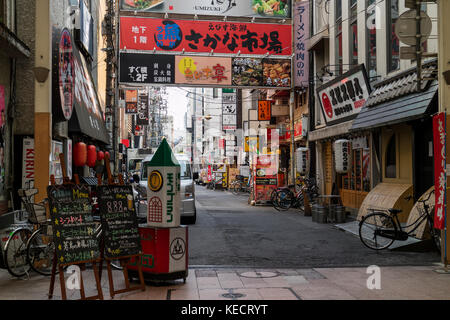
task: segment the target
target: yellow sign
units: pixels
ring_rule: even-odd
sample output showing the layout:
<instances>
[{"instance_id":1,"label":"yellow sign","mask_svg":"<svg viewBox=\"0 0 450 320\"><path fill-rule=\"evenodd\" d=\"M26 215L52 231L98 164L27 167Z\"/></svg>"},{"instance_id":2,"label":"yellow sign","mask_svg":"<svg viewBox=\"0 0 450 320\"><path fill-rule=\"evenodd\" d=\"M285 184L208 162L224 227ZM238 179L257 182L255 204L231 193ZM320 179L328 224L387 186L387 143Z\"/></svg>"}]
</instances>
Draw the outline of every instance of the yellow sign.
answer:
<instances>
[{"instance_id":1,"label":"yellow sign","mask_svg":"<svg viewBox=\"0 0 450 320\"><path fill-rule=\"evenodd\" d=\"M257 152L255 151L259 149L259 137L245 137L244 151L247 152ZM255 148L256 146L256 150Z\"/></svg>"},{"instance_id":2,"label":"yellow sign","mask_svg":"<svg viewBox=\"0 0 450 320\"><path fill-rule=\"evenodd\" d=\"M148 186L150 190L154 192L158 192L161 188L163 184L163 178L160 172L156 170L155 170L151 172L148 178Z\"/></svg>"}]
</instances>

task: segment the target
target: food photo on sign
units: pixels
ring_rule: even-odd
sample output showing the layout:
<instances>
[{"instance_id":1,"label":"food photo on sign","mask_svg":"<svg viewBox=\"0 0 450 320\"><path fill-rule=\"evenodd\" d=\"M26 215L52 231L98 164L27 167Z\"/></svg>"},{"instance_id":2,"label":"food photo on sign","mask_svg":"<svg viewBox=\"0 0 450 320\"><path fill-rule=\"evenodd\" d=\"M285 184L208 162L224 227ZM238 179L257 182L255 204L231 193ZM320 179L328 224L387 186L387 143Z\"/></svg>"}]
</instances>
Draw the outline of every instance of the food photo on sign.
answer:
<instances>
[{"instance_id":1,"label":"food photo on sign","mask_svg":"<svg viewBox=\"0 0 450 320\"><path fill-rule=\"evenodd\" d=\"M200 0L192 1L170 0L121 0L121 10L168 13L181 14L216 15L257 17L266 18L289 18L290 14L291 0Z\"/></svg>"},{"instance_id":2,"label":"food photo on sign","mask_svg":"<svg viewBox=\"0 0 450 320\"><path fill-rule=\"evenodd\" d=\"M263 85L273 87L290 87L291 79L291 64L290 60L274 59L263 59Z\"/></svg>"},{"instance_id":3,"label":"food photo on sign","mask_svg":"<svg viewBox=\"0 0 450 320\"><path fill-rule=\"evenodd\" d=\"M240 86L261 86L263 82L263 68L261 59L249 58L234 58L232 63L233 67L233 85Z\"/></svg>"}]
</instances>

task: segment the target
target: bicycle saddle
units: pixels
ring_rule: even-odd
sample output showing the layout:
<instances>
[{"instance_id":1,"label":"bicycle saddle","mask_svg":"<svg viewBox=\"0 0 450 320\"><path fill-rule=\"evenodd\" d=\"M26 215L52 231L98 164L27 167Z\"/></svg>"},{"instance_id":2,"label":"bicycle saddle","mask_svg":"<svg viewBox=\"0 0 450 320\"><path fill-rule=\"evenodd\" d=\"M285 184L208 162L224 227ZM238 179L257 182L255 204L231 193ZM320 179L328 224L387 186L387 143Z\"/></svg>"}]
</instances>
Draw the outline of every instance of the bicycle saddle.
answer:
<instances>
[{"instance_id":1,"label":"bicycle saddle","mask_svg":"<svg viewBox=\"0 0 450 320\"><path fill-rule=\"evenodd\" d=\"M400 209L391 208L387 210L389 211L389 212L393 214L397 214L402 212L402 210Z\"/></svg>"}]
</instances>

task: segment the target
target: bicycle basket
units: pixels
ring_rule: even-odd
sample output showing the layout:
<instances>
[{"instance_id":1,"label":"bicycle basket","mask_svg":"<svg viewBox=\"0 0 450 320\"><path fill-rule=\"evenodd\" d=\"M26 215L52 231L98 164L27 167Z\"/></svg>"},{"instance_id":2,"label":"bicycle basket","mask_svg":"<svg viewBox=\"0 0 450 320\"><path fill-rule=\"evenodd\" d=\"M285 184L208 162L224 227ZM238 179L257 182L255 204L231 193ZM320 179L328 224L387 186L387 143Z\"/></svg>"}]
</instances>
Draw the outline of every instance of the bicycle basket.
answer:
<instances>
[{"instance_id":1,"label":"bicycle basket","mask_svg":"<svg viewBox=\"0 0 450 320\"><path fill-rule=\"evenodd\" d=\"M44 223L47 219L46 214L46 210L45 206L36 204L30 204L30 206L28 206L28 208L31 212L30 213L29 221L34 224L40 223L38 224L40 224Z\"/></svg>"}]
</instances>

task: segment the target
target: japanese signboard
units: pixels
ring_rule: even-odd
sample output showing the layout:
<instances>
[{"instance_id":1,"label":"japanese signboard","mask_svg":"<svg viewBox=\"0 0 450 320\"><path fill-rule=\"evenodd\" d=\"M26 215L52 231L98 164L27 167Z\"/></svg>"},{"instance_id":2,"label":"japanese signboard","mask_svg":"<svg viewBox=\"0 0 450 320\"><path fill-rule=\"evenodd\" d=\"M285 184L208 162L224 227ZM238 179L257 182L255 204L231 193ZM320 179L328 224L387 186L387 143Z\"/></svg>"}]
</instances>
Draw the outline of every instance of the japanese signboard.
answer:
<instances>
[{"instance_id":1,"label":"japanese signboard","mask_svg":"<svg viewBox=\"0 0 450 320\"><path fill-rule=\"evenodd\" d=\"M290 18L290 14L291 0L199 0L191 1L169 0L121 0L121 10L137 11L182 14L194 14L203 15L248 17L285 18Z\"/></svg>"},{"instance_id":2,"label":"japanese signboard","mask_svg":"<svg viewBox=\"0 0 450 320\"><path fill-rule=\"evenodd\" d=\"M183 84L195 86L200 85L219 85L224 88L229 87L290 87L291 69L290 59L267 59L248 58L204 57L179 55L175 56L171 55L138 53L129 53L121 52L120 57L120 70L119 81L123 83L144 84L161 84L168 85Z\"/></svg>"},{"instance_id":3,"label":"japanese signboard","mask_svg":"<svg viewBox=\"0 0 450 320\"><path fill-rule=\"evenodd\" d=\"M271 101L269 100L262 100L258 101L258 120L261 121L267 121L271 119Z\"/></svg>"},{"instance_id":4,"label":"japanese signboard","mask_svg":"<svg viewBox=\"0 0 450 320\"><path fill-rule=\"evenodd\" d=\"M60 265L90 261L100 259L100 254L99 242L95 236L96 223L92 215L93 207L90 196L89 185L69 185L51 185L47 187L47 192L52 222L52 227L57 258Z\"/></svg>"},{"instance_id":5,"label":"japanese signboard","mask_svg":"<svg viewBox=\"0 0 450 320\"><path fill-rule=\"evenodd\" d=\"M171 84L175 83L175 57L170 55L157 55L133 53L122 53L120 55L120 82L127 83L158 84Z\"/></svg>"},{"instance_id":6,"label":"japanese signboard","mask_svg":"<svg viewBox=\"0 0 450 320\"><path fill-rule=\"evenodd\" d=\"M294 14L294 62L294 85L297 87L309 87L309 59L308 52L306 49L306 40L309 39L309 1L301 1L295 3Z\"/></svg>"},{"instance_id":7,"label":"japanese signboard","mask_svg":"<svg viewBox=\"0 0 450 320\"><path fill-rule=\"evenodd\" d=\"M232 63L233 69L233 75L232 84L238 86L257 86L262 85L263 81L263 68L261 59L249 58L234 58Z\"/></svg>"},{"instance_id":8,"label":"japanese signboard","mask_svg":"<svg viewBox=\"0 0 450 320\"><path fill-rule=\"evenodd\" d=\"M137 113L136 122L137 125L148 125L149 123L149 109L148 111L149 105L149 96L147 90L139 90L138 93Z\"/></svg>"},{"instance_id":9,"label":"japanese signboard","mask_svg":"<svg viewBox=\"0 0 450 320\"><path fill-rule=\"evenodd\" d=\"M263 59L263 85L271 87L290 87L291 82L291 64L290 60L268 59Z\"/></svg>"},{"instance_id":10,"label":"japanese signboard","mask_svg":"<svg viewBox=\"0 0 450 320\"><path fill-rule=\"evenodd\" d=\"M292 54L292 25L226 22L208 21L169 20L139 17L120 17L120 49L137 50L181 52L184 50L188 52L205 53L235 54L265 55L266 54L288 56Z\"/></svg>"},{"instance_id":11,"label":"japanese signboard","mask_svg":"<svg viewBox=\"0 0 450 320\"><path fill-rule=\"evenodd\" d=\"M445 210L446 200L446 186L447 182L446 171L446 119L445 114L443 112L433 116L433 135L434 157L434 171L435 175L434 179L435 191L435 206L434 227L437 229L444 229L446 209Z\"/></svg>"},{"instance_id":12,"label":"japanese signboard","mask_svg":"<svg viewBox=\"0 0 450 320\"><path fill-rule=\"evenodd\" d=\"M175 82L178 84L189 84L224 85L231 85L231 58L201 57L195 57L175 56Z\"/></svg>"},{"instance_id":13,"label":"japanese signboard","mask_svg":"<svg viewBox=\"0 0 450 320\"><path fill-rule=\"evenodd\" d=\"M327 125L331 125L353 119L360 111L368 98L370 93L370 89L364 65L359 65L359 66L349 71L327 83L317 88L317 93Z\"/></svg>"},{"instance_id":14,"label":"japanese signboard","mask_svg":"<svg viewBox=\"0 0 450 320\"><path fill-rule=\"evenodd\" d=\"M125 93L126 100L125 98L126 104L126 113L130 114L131 113L137 113L137 90L126 90Z\"/></svg>"},{"instance_id":15,"label":"japanese signboard","mask_svg":"<svg viewBox=\"0 0 450 320\"><path fill-rule=\"evenodd\" d=\"M294 122L294 137L301 137L303 132L302 131L302 120L299 119Z\"/></svg>"},{"instance_id":16,"label":"japanese signboard","mask_svg":"<svg viewBox=\"0 0 450 320\"><path fill-rule=\"evenodd\" d=\"M71 36L69 30L66 29L62 32L59 44L58 67L59 88L62 111L64 116L65 120L70 120L73 110L74 91L75 81L75 71L73 53L73 45Z\"/></svg>"},{"instance_id":17,"label":"japanese signboard","mask_svg":"<svg viewBox=\"0 0 450 320\"><path fill-rule=\"evenodd\" d=\"M236 111L237 107L236 102L236 93L234 89L222 89L222 130L237 130L237 118Z\"/></svg>"},{"instance_id":18,"label":"japanese signboard","mask_svg":"<svg viewBox=\"0 0 450 320\"><path fill-rule=\"evenodd\" d=\"M119 185L115 186L111 185L107 186L104 185L97 188L102 230L104 233L105 256L109 258L115 258L135 255L141 252L141 246L135 206L133 198L133 190L131 185Z\"/></svg>"}]
</instances>

